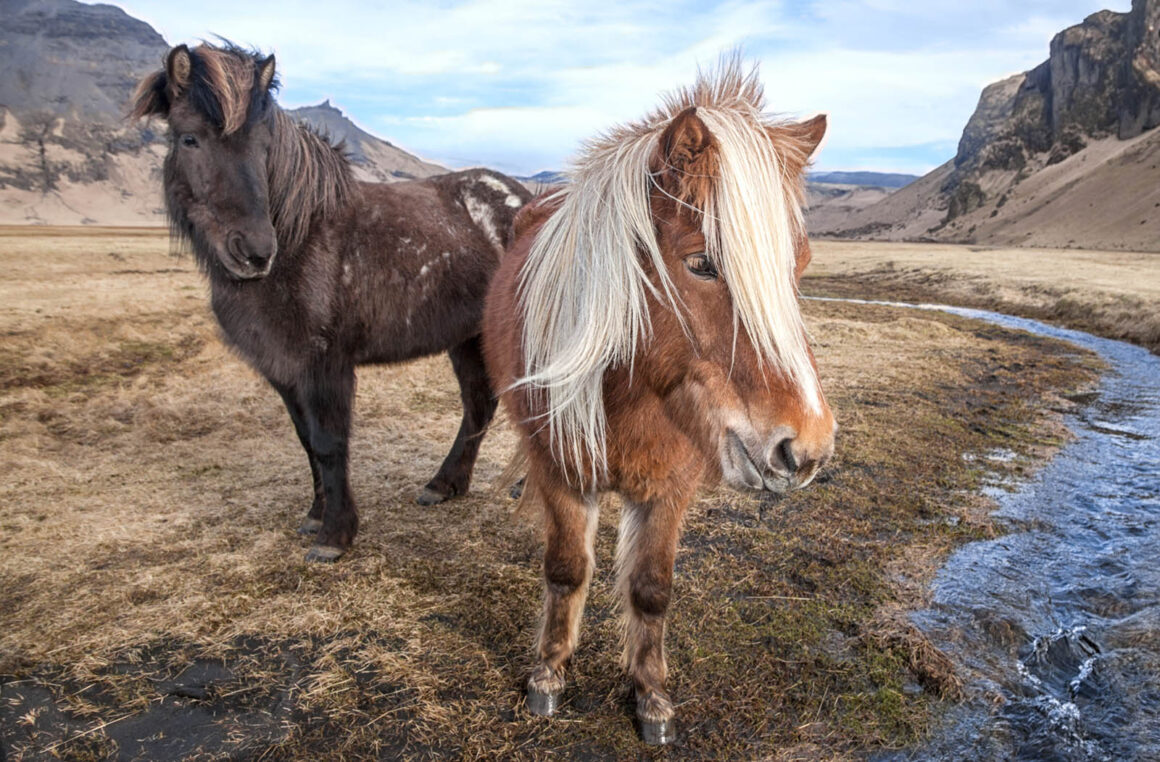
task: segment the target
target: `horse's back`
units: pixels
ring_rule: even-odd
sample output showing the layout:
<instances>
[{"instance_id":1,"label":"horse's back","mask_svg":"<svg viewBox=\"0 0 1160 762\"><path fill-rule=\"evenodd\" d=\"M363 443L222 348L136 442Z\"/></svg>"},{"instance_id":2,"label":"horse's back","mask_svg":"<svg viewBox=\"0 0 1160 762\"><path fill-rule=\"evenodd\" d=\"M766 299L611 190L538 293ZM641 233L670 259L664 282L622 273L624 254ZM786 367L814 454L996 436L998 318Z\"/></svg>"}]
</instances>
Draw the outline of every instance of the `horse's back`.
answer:
<instances>
[{"instance_id":1,"label":"horse's back","mask_svg":"<svg viewBox=\"0 0 1160 762\"><path fill-rule=\"evenodd\" d=\"M364 344L358 362L392 362L443 351L479 333L484 298L510 236L511 222L529 194L513 181L490 171L470 170L419 180L361 186L361 201L350 224L357 232L348 238L343 254L345 303L354 307L359 319L353 329L362 336Z\"/></svg>"}]
</instances>

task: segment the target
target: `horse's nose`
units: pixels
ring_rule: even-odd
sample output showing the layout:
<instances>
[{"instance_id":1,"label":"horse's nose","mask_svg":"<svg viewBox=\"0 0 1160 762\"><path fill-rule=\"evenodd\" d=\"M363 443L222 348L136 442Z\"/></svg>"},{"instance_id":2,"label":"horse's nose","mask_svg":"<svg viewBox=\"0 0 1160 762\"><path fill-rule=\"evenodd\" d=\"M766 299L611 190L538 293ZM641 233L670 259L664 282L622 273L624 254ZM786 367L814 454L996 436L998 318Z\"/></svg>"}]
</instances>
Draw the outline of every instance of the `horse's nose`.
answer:
<instances>
[{"instance_id":1,"label":"horse's nose","mask_svg":"<svg viewBox=\"0 0 1160 762\"><path fill-rule=\"evenodd\" d=\"M230 234L227 244L231 254L240 262L244 262L259 272L266 270L276 250L276 240L271 236L269 241L265 241L263 235L256 242L241 233L236 231Z\"/></svg>"},{"instance_id":2,"label":"horse's nose","mask_svg":"<svg viewBox=\"0 0 1160 762\"><path fill-rule=\"evenodd\" d=\"M771 449L768 463L771 470L788 476L792 488L800 488L809 484L832 454L833 444L832 437L826 441L810 442L800 437L784 437Z\"/></svg>"}]
</instances>

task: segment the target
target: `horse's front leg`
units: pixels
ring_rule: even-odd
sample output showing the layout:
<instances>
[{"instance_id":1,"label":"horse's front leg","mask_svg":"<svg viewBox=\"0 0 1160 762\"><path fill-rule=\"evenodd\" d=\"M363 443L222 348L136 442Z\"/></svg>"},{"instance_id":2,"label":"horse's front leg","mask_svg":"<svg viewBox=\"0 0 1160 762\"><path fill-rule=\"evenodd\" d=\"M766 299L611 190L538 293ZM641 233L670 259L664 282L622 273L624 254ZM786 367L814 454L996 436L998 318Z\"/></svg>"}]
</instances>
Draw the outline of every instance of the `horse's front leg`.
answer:
<instances>
[{"instance_id":1,"label":"horse's front leg","mask_svg":"<svg viewBox=\"0 0 1160 762\"><path fill-rule=\"evenodd\" d=\"M537 491L544 503L546 544L544 560L545 591L543 615L537 645L539 661L528 680L527 689L527 705L532 714L549 715L555 713L565 681L565 668L576 647L581 619L594 564L593 546L598 522L598 504L595 494L584 495L562 486L553 485L545 488L537 484Z\"/></svg>"},{"instance_id":2,"label":"horse's front leg","mask_svg":"<svg viewBox=\"0 0 1160 762\"><path fill-rule=\"evenodd\" d=\"M298 532L303 534L315 535L321 526L325 500L320 468L310 443L309 427L307 422L295 388L271 382L282 398L289 414L300 442L307 455L311 471L314 497L307 515L299 527Z\"/></svg>"},{"instance_id":3,"label":"horse's front leg","mask_svg":"<svg viewBox=\"0 0 1160 762\"><path fill-rule=\"evenodd\" d=\"M666 689L667 667L664 649L665 617L670 601L675 554L685 505L662 501L639 504L626 500L622 510L617 552L618 589L621 595L625 630L623 665L632 678L636 695L636 712L642 736L647 743L662 744L670 742L674 737L672 701Z\"/></svg>"},{"instance_id":4,"label":"horse's front leg","mask_svg":"<svg viewBox=\"0 0 1160 762\"><path fill-rule=\"evenodd\" d=\"M313 545L305 556L308 562L333 562L348 550L357 532L358 519L348 480L348 449L355 380L353 366L346 363L332 365L323 363L309 371L307 381L297 387L297 397L301 405L308 432L310 449L318 465L324 503L319 527Z\"/></svg>"}]
</instances>

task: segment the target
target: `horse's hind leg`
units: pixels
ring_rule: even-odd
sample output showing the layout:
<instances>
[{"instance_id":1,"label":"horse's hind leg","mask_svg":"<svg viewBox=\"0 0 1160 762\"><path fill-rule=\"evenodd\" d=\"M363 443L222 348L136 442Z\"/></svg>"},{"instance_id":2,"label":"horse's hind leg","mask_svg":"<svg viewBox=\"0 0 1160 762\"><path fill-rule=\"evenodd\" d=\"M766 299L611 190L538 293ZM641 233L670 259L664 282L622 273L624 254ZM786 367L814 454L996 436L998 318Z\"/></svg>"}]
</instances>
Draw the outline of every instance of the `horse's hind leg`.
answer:
<instances>
[{"instance_id":1,"label":"horse's hind leg","mask_svg":"<svg viewBox=\"0 0 1160 762\"><path fill-rule=\"evenodd\" d=\"M324 500L321 522L313 545L306 555L306 561L328 562L337 560L351 545L358 529L358 519L348 480L348 448L354 390L354 368L343 363L334 365L325 364L311 369L308 381L298 387L296 396L301 406L309 437L309 445L318 465Z\"/></svg>"},{"instance_id":2,"label":"horse's hind leg","mask_svg":"<svg viewBox=\"0 0 1160 762\"><path fill-rule=\"evenodd\" d=\"M598 524L598 504L595 494L584 497L556 484L536 490L544 503L546 544L544 560L545 591L544 608L537 646L539 660L527 682L527 705L532 714L549 715L555 713L565 681L564 672L577 644L581 619L594 564L593 545Z\"/></svg>"},{"instance_id":3,"label":"horse's hind leg","mask_svg":"<svg viewBox=\"0 0 1160 762\"><path fill-rule=\"evenodd\" d=\"M482 438L495 412L497 401L492 392L483 361L481 339L478 335L450 349L448 353L455 373L459 382L464 412L459 432L451 449L437 473L417 497L417 502L423 505L432 505L467 492Z\"/></svg>"},{"instance_id":4,"label":"horse's hind leg","mask_svg":"<svg viewBox=\"0 0 1160 762\"><path fill-rule=\"evenodd\" d=\"M314 496L310 510L298 529L299 533L314 535L321 526L325 501L319 465L311 447L308 427L302 407L298 401L296 391L291 387L274 384L274 388L278 391L282 398L289 414L300 442L307 455L311 471Z\"/></svg>"},{"instance_id":5,"label":"horse's hind leg","mask_svg":"<svg viewBox=\"0 0 1160 762\"><path fill-rule=\"evenodd\" d=\"M666 689L667 667L664 650L665 618L670 599L674 561L683 509L664 501L643 505L626 500L623 506L617 552L618 587L622 598L625 632L623 664L633 679L636 695L636 712L642 736L648 744L666 744L673 739L673 706Z\"/></svg>"}]
</instances>

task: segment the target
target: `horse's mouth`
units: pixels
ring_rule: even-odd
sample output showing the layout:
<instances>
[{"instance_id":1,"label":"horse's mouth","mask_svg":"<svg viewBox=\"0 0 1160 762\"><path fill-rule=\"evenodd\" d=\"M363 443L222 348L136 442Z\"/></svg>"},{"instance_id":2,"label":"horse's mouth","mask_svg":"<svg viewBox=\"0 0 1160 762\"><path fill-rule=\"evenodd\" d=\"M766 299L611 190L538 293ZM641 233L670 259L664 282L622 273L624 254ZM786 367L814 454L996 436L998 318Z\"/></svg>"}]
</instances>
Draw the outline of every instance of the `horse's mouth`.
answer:
<instances>
[{"instance_id":1,"label":"horse's mouth","mask_svg":"<svg viewBox=\"0 0 1160 762\"><path fill-rule=\"evenodd\" d=\"M738 489L773 492L779 494L785 493L796 487L793 475L772 470L768 467L761 467L755 460L739 434L734 429L727 429L723 437L720 454L721 458L722 473L727 483Z\"/></svg>"},{"instance_id":2,"label":"horse's mouth","mask_svg":"<svg viewBox=\"0 0 1160 762\"><path fill-rule=\"evenodd\" d=\"M254 280L262 278L269 274L276 254L276 242L268 253L261 252L249 243L244 236L236 232L228 235L222 262L231 277L237 280Z\"/></svg>"}]
</instances>

